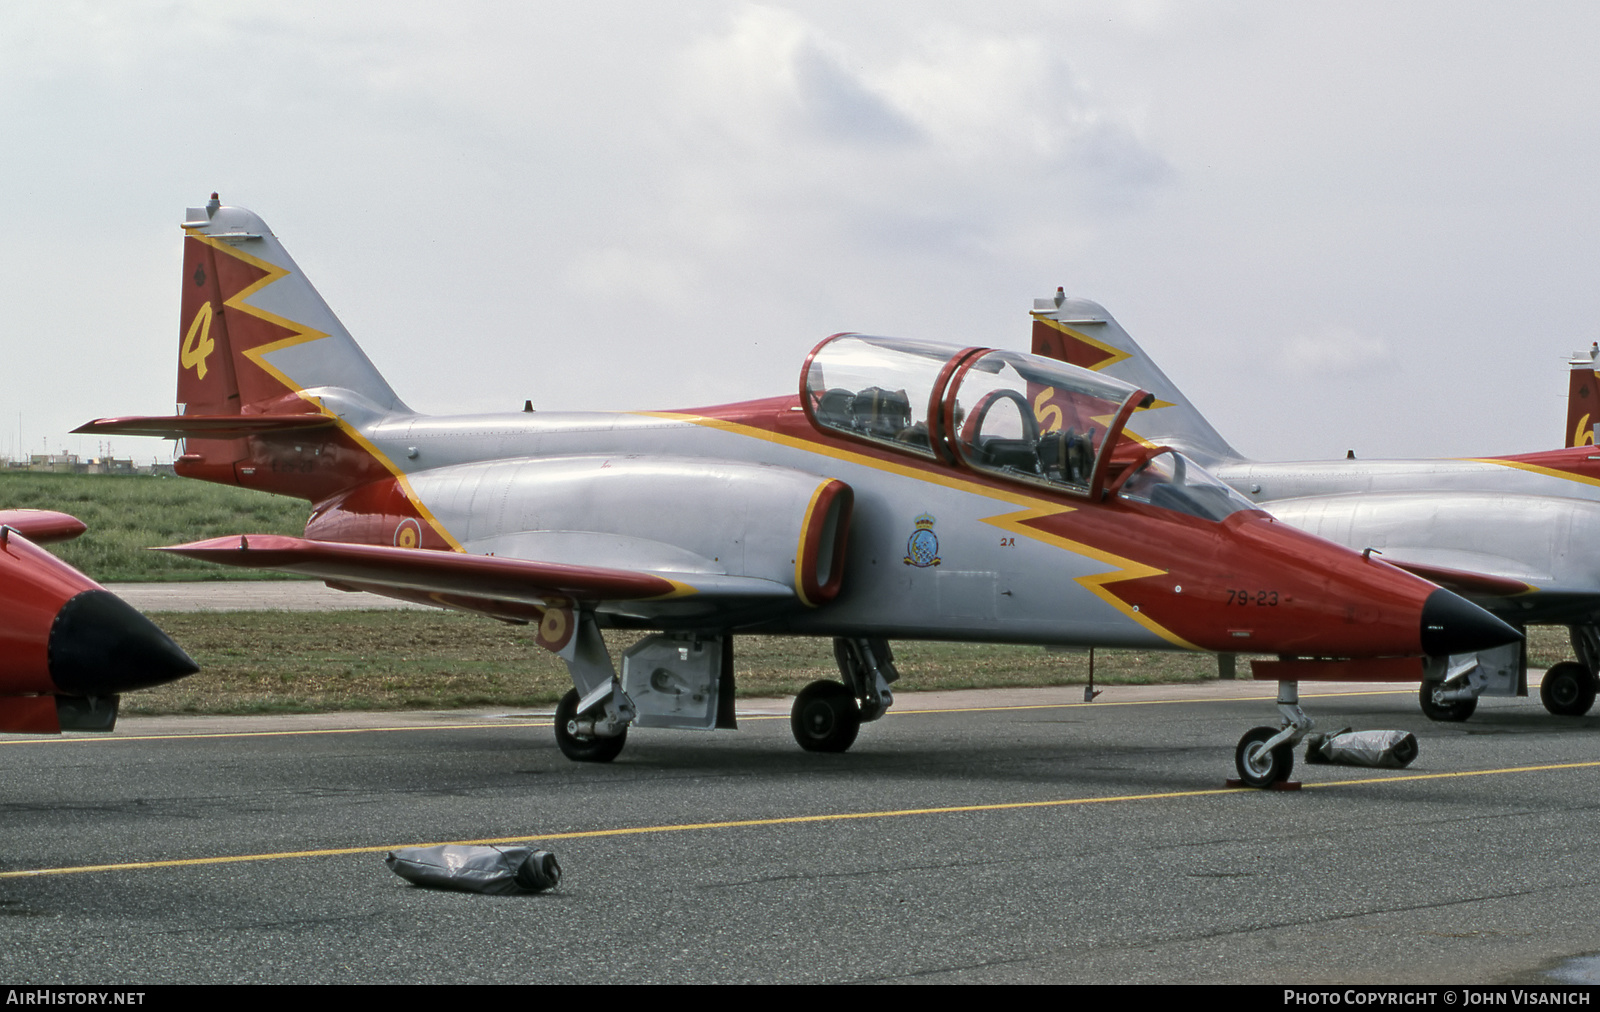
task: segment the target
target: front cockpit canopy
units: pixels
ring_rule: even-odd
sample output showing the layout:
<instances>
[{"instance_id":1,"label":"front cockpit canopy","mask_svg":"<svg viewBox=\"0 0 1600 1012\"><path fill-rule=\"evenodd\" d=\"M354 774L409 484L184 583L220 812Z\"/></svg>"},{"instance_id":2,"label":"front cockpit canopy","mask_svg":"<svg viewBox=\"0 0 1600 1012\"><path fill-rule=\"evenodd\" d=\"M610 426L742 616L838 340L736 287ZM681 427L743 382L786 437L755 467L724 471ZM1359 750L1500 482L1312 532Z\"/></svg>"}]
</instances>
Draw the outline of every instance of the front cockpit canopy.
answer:
<instances>
[{"instance_id":1,"label":"front cockpit canopy","mask_svg":"<svg viewBox=\"0 0 1600 1012\"><path fill-rule=\"evenodd\" d=\"M953 354L959 355L961 349L934 343L847 334L828 339L808 360L802 379L806 409L817 427L935 459L927 422L928 410Z\"/></svg>"}]
</instances>

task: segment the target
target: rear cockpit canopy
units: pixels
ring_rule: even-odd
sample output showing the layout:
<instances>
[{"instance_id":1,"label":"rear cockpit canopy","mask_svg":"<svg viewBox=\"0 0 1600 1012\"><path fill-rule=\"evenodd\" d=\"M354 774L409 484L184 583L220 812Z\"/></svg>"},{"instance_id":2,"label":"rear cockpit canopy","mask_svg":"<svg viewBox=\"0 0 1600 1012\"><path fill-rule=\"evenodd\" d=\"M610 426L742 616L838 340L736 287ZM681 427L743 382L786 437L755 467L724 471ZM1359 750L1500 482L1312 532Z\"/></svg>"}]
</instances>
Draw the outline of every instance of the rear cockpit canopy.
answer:
<instances>
[{"instance_id":1,"label":"rear cockpit canopy","mask_svg":"<svg viewBox=\"0 0 1600 1012\"><path fill-rule=\"evenodd\" d=\"M1152 402L1149 394L1121 381L1059 361L1021 353L844 333L825 340L808 359L801 376L802 404L817 429L907 454L1100 501L1108 494L1124 493L1127 498L1213 519L1253 506L1240 497L1215 494L1222 485L1193 463L1126 436L1124 429L1131 412ZM1168 492L1154 491L1157 485L1171 486Z\"/></svg>"}]
</instances>

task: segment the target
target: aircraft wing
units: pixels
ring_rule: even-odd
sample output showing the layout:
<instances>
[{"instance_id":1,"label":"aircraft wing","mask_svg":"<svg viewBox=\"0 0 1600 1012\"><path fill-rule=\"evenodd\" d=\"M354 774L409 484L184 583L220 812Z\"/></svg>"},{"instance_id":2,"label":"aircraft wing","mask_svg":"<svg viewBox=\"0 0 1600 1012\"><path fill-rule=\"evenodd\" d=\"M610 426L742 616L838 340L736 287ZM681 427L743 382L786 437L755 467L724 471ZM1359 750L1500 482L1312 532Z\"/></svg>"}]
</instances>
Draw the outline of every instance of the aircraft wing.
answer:
<instances>
[{"instance_id":1,"label":"aircraft wing","mask_svg":"<svg viewBox=\"0 0 1600 1012\"><path fill-rule=\"evenodd\" d=\"M1527 593L1535 589L1530 583L1508 577L1403 560L1385 557L1385 561L1401 569L1405 570L1455 592L1471 596L1508 597Z\"/></svg>"},{"instance_id":2,"label":"aircraft wing","mask_svg":"<svg viewBox=\"0 0 1600 1012\"><path fill-rule=\"evenodd\" d=\"M75 539L86 530L86 525L71 515L55 511L31 509L0 510L0 527L8 527L37 544L46 544Z\"/></svg>"},{"instance_id":3,"label":"aircraft wing","mask_svg":"<svg viewBox=\"0 0 1600 1012\"><path fill-rule=\"evenodd\" d=\"M1515 624L1580 624L1590 621L1600 605L1600 595L1588 584L1553 578L1525 581L1514 574L1473 571L1405 559L1397 549L1395 556L1384 555L1385 561L1457 593L1495 615Z\"/></svg>"},{"instance_id":4,"label":"aircraft wing","mask_svg":"<svg viewBox=\"0 0 1600 1012\"><path fill-rule=\"evenodd\" d=\"M335 586L442 604L493 601L536 608L584 606L639 616L678 615L799 604L792 588L765 579L701 573L677 574L549 562L436 550L315 541L287 536L262 534L233 536L156 549L207 562L301 574L320 578Z\"/></svg>"}]
</instances>

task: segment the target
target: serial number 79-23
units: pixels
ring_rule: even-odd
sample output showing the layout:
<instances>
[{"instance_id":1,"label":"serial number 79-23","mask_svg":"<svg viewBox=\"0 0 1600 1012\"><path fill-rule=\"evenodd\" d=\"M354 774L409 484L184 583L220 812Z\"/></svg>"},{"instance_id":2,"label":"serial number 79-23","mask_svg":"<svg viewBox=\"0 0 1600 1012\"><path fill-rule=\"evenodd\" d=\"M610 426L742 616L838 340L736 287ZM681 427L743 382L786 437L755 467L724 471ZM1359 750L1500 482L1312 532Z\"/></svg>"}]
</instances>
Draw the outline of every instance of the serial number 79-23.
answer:
<instances>
[{"instance_id":1,"label":"serial number 79-23","mask_svg":"<svg viewBox=\"0 0 1600 1012\"><path fill-rule=\"evenodd\" d=\"M1228 605L1238 605L1277 606L1279 602L1279 593L1275 590L1258 590L1254 592L1247 590L1229 588L1228 592Z\"/></svg>"}]
</instances>

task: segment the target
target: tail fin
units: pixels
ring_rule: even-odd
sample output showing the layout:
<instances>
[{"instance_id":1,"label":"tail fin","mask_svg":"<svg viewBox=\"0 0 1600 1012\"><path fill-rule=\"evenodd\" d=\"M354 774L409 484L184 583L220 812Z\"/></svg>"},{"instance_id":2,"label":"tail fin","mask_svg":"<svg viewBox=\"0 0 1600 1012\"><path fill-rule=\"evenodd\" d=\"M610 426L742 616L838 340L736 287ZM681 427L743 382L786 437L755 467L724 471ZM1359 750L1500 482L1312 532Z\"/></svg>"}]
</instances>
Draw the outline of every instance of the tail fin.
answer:
<instances>
[{"instance_id":1,"label":"tail fin","mask_svg":"<svg viewBox=\"0 0 1600 1012\"><path fill-rule=\"evenodd\" d=\"M1595 367L1600 364L1600 344L1596 344L1589 352L1575 352L1569 361L1570 371L1568 411L1565 438L1565 447L1595 444L1594 428L1600 419L1600 372Z\"/></svg>"},{"instance_id":2,"label":"tail fin","mask_svg":"<svg viewBox=\"0 0 1600 1012\"><path fill-rule=\"evenodd\" d=\"M362 424L390 414L409 412L261 219L244 208L222 206L214 193L207 207L187 210L178 349L177 416L104 418L73 430L79 433L153 435L186 440L175 469L181 475L303 497L312 501L394 469L357 431Z\"/></svg>"},{"instance_id":3,"label":"tail fin","mask_svg":"<svg viewBox=\"0 0 1600 1012\"><path fill-rule=\"evenodd\" d=\"M1243 458L1226 442L1103 307L1091 301L1067 296L1060 288L1052 299L1036 299L1033 310L1032 353L1104 373L1152 393L1157 400L1148 408L1138 411L1128 424L1129 434L1148 442L1173 446L1207 465Z\"/></svg>"},{"instance_id":4,"label":"tail fin","mask_svg":"<svg viewBox=\"0 0 1600 1012\"><path fill-rule=\"evenodd\" d=\"M208 207L189 209L183 226L186 233L177 399L184 414L290 413L316 409L313 392L328 387L349 391L382 412L408 411L262 220L247 209L219 205L215 193Z\"/></svg>"}]
</instances>

